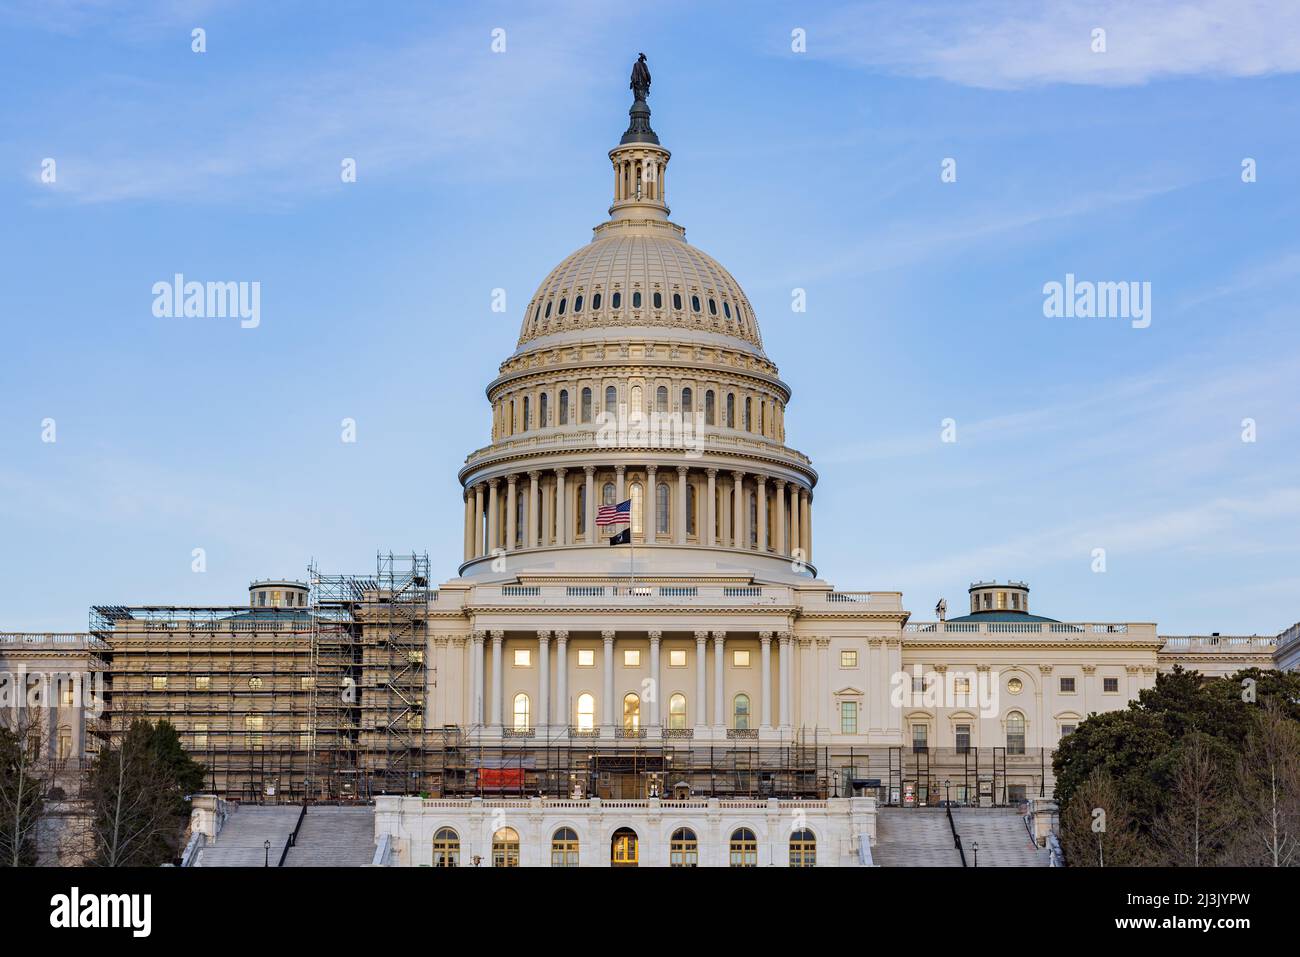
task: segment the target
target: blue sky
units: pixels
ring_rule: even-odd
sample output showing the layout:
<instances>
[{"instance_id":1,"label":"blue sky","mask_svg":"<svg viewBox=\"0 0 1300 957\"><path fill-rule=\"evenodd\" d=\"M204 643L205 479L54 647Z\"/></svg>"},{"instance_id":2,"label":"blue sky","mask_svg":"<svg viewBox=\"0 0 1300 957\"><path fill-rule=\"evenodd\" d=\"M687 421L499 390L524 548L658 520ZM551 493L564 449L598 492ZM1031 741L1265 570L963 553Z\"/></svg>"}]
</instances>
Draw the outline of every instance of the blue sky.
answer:
<instances>
[{"instance_id":1,"label":"blue sky","mask_svg":"<svg viewBox=\"0 0 1300 957\"><path fill-rule=\"evenodd\" d=\"M626 124L627 74L637 51L649 55L655 128L673 153L667 196L689 239L725 264L749 293L771 355L794 390L786 433L819 467L815 561L840 589L901 589L913 614L926 619L941 594L958 608L972 579L1028 579L1037 611L1063 619L1158 621L1163 633L1273 633L1300 617L1300 340L1295 306L1300 280L1300 10L1292 3L1016 3L722 4L609 4L0 2L0 280L0 576L0 630L79 630L92 603L226 603L240 600L250 578L372 568L375 549L426 550L443 578L455 575L464 518L455 469L489 437L484 387L514 346L524 305L549 268L587 239L609 203L608 151ZM180 272L193 279L261 282L261 326L244 330L233 320L155 318L151 286ZM1070 273L1082 279L1152 283L1152 323L1043 316L1043 285ZM339 181L342 158L357 159L357 183ZM357 420L357 443L340 442L342 418ZM508 313L491 312L491 290L507 290ZM807 289L808 312L791 312L793 288ZM206 29L207 53L191 52L192 28ZM944 418L957 421L957 442L939 441ZM207 550L207 572L191 572L193 548ZM955 158L957 182L940 182L940 164ZM1241 162L1255 159L1258 181L1242 183ZM1096 27L1107 30L1104 54L1089 49ZM489 49L496 27L506 30L506 53ZM43 159L56 160L56 182L41 182ZM791 51L792 30L806 31L807 52ZM1093 572L1093 548L1106 548L1106 572ZM1242 442L1244 418L1256 420L1257 441ZM44 419L55 419L57 442L42 442Z\"/></svg>"}]
</instances>

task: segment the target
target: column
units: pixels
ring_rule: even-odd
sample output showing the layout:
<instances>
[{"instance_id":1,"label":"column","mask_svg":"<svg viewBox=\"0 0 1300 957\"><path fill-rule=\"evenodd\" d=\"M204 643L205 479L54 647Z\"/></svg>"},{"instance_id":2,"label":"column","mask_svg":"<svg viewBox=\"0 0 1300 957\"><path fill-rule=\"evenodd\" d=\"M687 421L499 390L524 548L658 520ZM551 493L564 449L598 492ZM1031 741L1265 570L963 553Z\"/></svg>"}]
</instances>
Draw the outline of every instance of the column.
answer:
<instances>
[{"instance_id":1,"label":"column","mask_svg":"<svg viewBox=\"0 0 1300 957\"><path fill-rule=\"evenodd\" d=\"M693 722L697 735L706 727L707 705L707 648L708 630L696 630L694 634L696 645L696 699L692 708Z\"/></svg>"},{"instance_id":2,"label":"column","mask_svg":"<svg viewBox=\"0 0 1300 957\"><path fill-rule=\"evenodd\" d=\"M547 736L550 723L550 685L549 662L550 631L540 630L536 633L538 637L538 682L536 716L534 724L543 737Z\"/></svg>"},{"instance_id":3,"label":"column","mask_svg":"<svg viewBox=\"0 0 1300 957\"><path fill-rule=\"evenodd\" d=\"M760 709L760 725L763 730L771 730L771 648L772 632L761 632L759 636L761 648L761 674ZM782 680L784 677L784 671L782 667Z\"/></svg>"},{"instance_id":4,"label":"column","mask_svg":"<svg viewBox=\"0 0 1300 957\"><path fill-rule=\"evenodd\" d=\"M775 537L775 551L780 555L786 555L786 517L785 494L786 481L782 479L775 479L776 496L774 513L776 522Z\"/></svg>"},{"instance_id":5,"label":"column","mask_svg":"<svg viewBox=\"0 0 1300 957\"><path fill-rule=\"evenodd\" d=\"M616 503L620 503L626 500L625 487L625 479L626 467L622 465L615 466L616 480Z\"/></svg>"},{"instance_id":6,"label":"column","mask_svg":"<svg viewBox=\"0 0 1300 957\"><path fill-rule=\"evenodd\" d=\"M555 536L557 545L569 545L569 530L565 515L566 497L566 484L565 477L567 472L565 468L555 468L556 491L555 502L556 531Z\"/></svg>"},{"instance_id":7,"label":"column","mask_svg":"<svg viewBox=\"0 0 1300 957\"><path fill-rule=\"evenodd\" d=\"M812 549L811 494L806 490L801 490L802 512L801 540L805 553L805 561L811 564L813 560Z\"/></svg>"},{"instance_id":8,"label":"column","mask_svg":"<svg viewBox=\"0 0 1300 957\"><path fill-rule=\"evenodd\" d=\"M484 546L485 544L483 518L484 510L484 483L479 483L474 486L475 502L475 557L482 556L485 552Z\"/></svg>"},{"instance_id":9,"label":"column","mask_svg":"<svg viewBox=\"0 0 1300 957\"><path fill-rule=\"evenodd\" d=\"M604 629L601 633L603 642L603 657L604 663L602 705L602 736L612 737L614 725L613 712L614 682L614 645L615 631Z\"/></svg>"},{"instance_id":10,"label":"column","mask_svg":"<svg viewBox=\"0 0 1300 957\"><path fill-rule=\"evenodd\" d=\"M484 681L484 633L480 631L474 631L471 636L470 658L471 674L469 712L469 724L474 727L483 725Z\"/></svg>"},{"instance_id":11,"label":"column","mask_svg":"<svg viewBox=\"0 0 1300 957\"><path fill-rule=\"evenodd\" d=\"M830 688L829 651L830 639L818 638L816 642L817 664L818 672L817 726L826 729L831 729L829 709Z\"/></svg>"},{"instance_id":12,"label":"column","mask_svg":"<svg viewBox=\"0 0 1300 957\"><path fill-rule=\"evenodd\" d=\"M649 735L658 738L661 725L661 695L660 648L662 632L658 630L650 630L648 634L650 645L650 665L653 700L649 702L650 706Z\"/></svg>"},{"instance_id":13,"label":"column","mask_svg":"<svg viewBox=\"0 0 1300 957\"><path fill-rule=\"evenodd\" d=\"M759 552L767 552L767 519L766 496L766 477L761 474L755 477L756 488L755 492L756 502L756 547Z\"/></svg>"},{"instance_id":14,"label":"column","mask_svg":"<svg viewBox=\"0 0 1300 957\"><path fill-rule=\"evenodd\" d=\"M491 632L492 646L492 661L493 673L492 680L491 725L499 733L503 724L504 671L503 666L503 649L504 631L495 630Z\"/></svg>"},{"instance_id":15,"label":"column","mask_svg":"<svg viewBox=\"0 0 1300 957\"><path fill-rule=\"evenodd\" d=\"M528 474L530 479L530 496L528 508L527 521L526 547L535 548L540 544L540 515L541 511L540 482L540 470L530 470Z\"/></svg>"},{"instance_id":16,"label":"column","mask_svg":"<svg viewBox=\"0 0 1300 957\"><path fill-rule=\"evenodd\" d=\"M801 519L800 500L802 489L792 484L790 498L790 555L795 556L802 548L802 536L800 532ZM805 559L807 556L798 556Z\"/></svg>"},{"instance_id":17,"label":"column","mask_svg":"<svg viewBox=\"0 0 1300 957\"><path fill-rule=\"evenodd\" d=\"M742 510L744 505L743 486L744 471L733 471L733 518L731 532L731 545L735 548L741 548L745 547L743 536L744 523Z\"/></svg>"},{"instance_id":18,"label":"column","mask_svg":"<svg viewBox=\"0 0 1300 957\"><path fill-rule=\"evenodd\" d=\"M707 480L706 511L705 520L705 535L700 537L710 548L716 545L715 533L717 500L716 485L717 468L710 468L706 470Z\"/></svg>"},{"instance_id":19,"label":"column","mask_svg":"<svg viewBox=\"0 0 1300 957\"><path fill-rule=\"evenodd\" d=\"M473 498L470 490L466 488L463 495L465 506L464 537L463 547L464 555L463 560L467 562L474 557L474 549Z\"/></svg>"},{"instance_id":20,"label":"column","mask_svg":"<svg viewBox=\"0 0 1300 957\"><path fill-rule=\"evenodd\" d=\"M656 514L657 496L657 466L646 466L647 483L644 502L645 524L644 542L649 543L656 542L657 518Z\"/></svg>"},{"instance_id":21,"label":"column","mask_svg":"<svg viewBox=\"0 0 1300 957\"><path fill-rule=\"evenodd\" d=\"M584 466L585 480L585 509L584 519L586 544L595 544L595 533L595 485L594 480L595 466Z\"/></svg>"},{"instance_id":22,"label":"column","mask_svg":"<svg viewBox=\"0 0 1300 957\"><path fill-rule=\"evenodd\" d=\"M499 525L498 488L500 484L500 478L493 478L489 482L488 527L488 542L485 554L490 554L499 544Z\"/></svg>"},{"instance_id":23,"label":"column","mask_svg":"<svg viewBox=\"0 0 1300 957\"><path fill-rule=\"evenodd\" d=\"M792 728L792 715L794 680L794 670L792 636L789 632L783 632L778 635L779 641L779 723L782 728L788 730Z\"/></svg>"},{"instance_id":24,"label":"column","mask_svg":"<svg viewBox=\"0 0 1300 957\"><path fill-rule=\"evenodd\" d=\"M688 525L687 504L688 500L687 487L689 469L685 466L678 466L676 470L677 474L676 496L677 500L676 513L673 522L674 542L679 545L685 545Z\"/></svg>"},{"instance_id":25,"label":"column","mask_svg":"<svg viewBox=\"0 0 1300 957\"><path fill-rule=\"evenodd\" d=\"M506 551L512 551L515 547L517 528L517 475L511 473L507 478L507 496L506 537L505 547Z\"/></svg>"},{"instance_id":26,"label":"column","mask_svg":"<svg viewBox=\"0 0 1300 957\"><path fill-rule=\"evenodd\" d=\"M726 729L724 696L725 692L725 631L713 631L715 659L714 725L718 729Z\"/></svg>"},{"instance_id":27,"label":"column","mask_svg":"<svg viewBox=\"0 0 1300 957\"><path fill-rule=\"evenodd\" d=\"M570 707L568 699L567 630L556 630L554 634L556 645L556 700L553 709L554 719L552 723L559 728L561 735L567 736L567 729L572 720Z\"/></svg>"}]
</instances>

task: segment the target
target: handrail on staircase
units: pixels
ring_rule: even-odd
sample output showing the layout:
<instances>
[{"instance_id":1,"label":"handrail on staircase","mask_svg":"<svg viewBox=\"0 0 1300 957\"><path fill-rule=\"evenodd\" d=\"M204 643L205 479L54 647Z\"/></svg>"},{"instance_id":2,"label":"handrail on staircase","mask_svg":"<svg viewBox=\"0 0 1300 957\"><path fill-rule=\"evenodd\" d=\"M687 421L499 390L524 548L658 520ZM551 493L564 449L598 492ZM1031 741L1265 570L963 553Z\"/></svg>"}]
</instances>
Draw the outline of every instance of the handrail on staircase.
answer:
<instances>
[{"instance_id":1,"label":"handrail on staircase","mask_svg":"<svg viewBox=\"0 0 1300 957\"><path fill-rule=\"evenodd\" d=\"M945 801L945 809L948 821L954 840L955 846L959 853L963 868L967 867L967 863L961 838L955 826L955 822L951 810L951 804Z\"/></svg>"},{"instance_id":2,"label":"handrail on staircase","mask_svg":"<svg viewBox=\"0 0 1300 957\"><path fill-rule=\"evenodd\" d=\"M307 810L307 805L305 802L301 807L294 829L289 835L280 855L277 867L283 867L289 849L296 845L296 840Z\"/></svg>"}]
</instances>

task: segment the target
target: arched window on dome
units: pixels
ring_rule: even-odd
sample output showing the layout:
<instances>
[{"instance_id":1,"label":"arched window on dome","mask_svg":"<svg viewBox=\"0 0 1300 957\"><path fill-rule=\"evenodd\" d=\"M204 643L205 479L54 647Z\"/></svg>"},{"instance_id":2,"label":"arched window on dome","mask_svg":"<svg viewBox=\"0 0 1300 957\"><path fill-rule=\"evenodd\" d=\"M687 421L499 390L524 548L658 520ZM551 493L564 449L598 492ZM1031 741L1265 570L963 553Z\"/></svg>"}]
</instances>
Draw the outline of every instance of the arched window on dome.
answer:
<instances>
[{"instance_id":1,"label":"arched window on dome","mask_svg":"<svg viewBox=\"0 0 1300 957\"><path fill-rule=\"evenodd\" d=\"M540 301L535 308L534 317L534 323L540 320L541 311L542 307Z\"/></svg>"},{"instance_id":2,"label":"arched window on dome","mask_svg":"<svg viewBox=\"0 0 1300 957\"><path fill-rule=\"evenodd\" d=\"M705 425L716 425L716 400L714 390L707 390L705 394Z\"/></svg>"},{"instance_id":3,"label":"arched window on dome","mask_svg":"<svg viewBox=\"0 0 1300 957\"><path fill-rule=\"evenodd\" d=\"M574 310L575 314L582 312L584 301L584 297L580 294L575 297Z\"/></svg>"},{"instance_id":4,"label":"arched window on dome","mask_svg":"<svg viewBox=\"0 0 1300 957\"><path fill-rule=\"evenodd\" d=\"M642 485L638 482L633 482L630 488L631 514L631 530L634 535L640 535L643 531L643 494Z\"/></svg>"},{"instance_id":5,"label":"arched window on dome","mask_svg":"<svg viewBox=\"0 0 1300 957\"><path fill-rule=\"evenodd\" d=\"M746 397L744 401L743 410L743 417L742 426L745 431L752 431L752 401L750 397Z\"/></svg>"},{"instance_id":6,"label":"arched window on dome","mask_svg":"<svg viewBox=\"0 0 1300 957\"><path fill-rule=\"evenodd\" d=\"M580 414L581 422L585 424L592 422L592 390L589 388L583 388L581 394L581 403Z\"/></svg>"},{"instance_id":7,"label":"arched window on dome","mask_svg":"<svg viewBox=\"0 0 1300 957\"><path fill-rule=\"evenodd\" d=\"M735 428L735 393L728 393L726 400L726 428Z\"/></svg>"},{"instance_id":8,"label":"arched window on dome","mask_svg":"<svg viewBox=\"0 0 1300 957\"><path fill-rule=\"evenodd\" d=\"M664 386L659 386L656 391L656 411L660 413L667 413L669 410L668 388Z\"/></svg>"},{"instance_id":9,"label":"arched window on dome","mask_svg":"<svg viewBox=\"0 0 1300 957\"><path fill-rule=\"evenodd\" d=\"M561 390L559 394L558 421L558 425L567 425L569 416L569 395L567 390Z\"/></svg>"},{"instance_id":10,"label":"arched window on dome","mask_svg":"<svg viewBox=\"0 0 1300 957\"><path fill-rule=\"evenodd\" d=\"M633 292L632 297L632 309L640 309L642 304L642 293L638 290Z\"/></svg>"},{"instance_id":11,"label":"arched window on dome","mask_svg":"<svg viewBox=\"0 0 1300 957\"><path fill-rule=\"evenodd\" d=\"M681 405L683 416L689 415L694 411L693 406L693 393L691 388L687 387L682 390Z\"/></svg>"},{"instance_id":12,"label":"arched window on dome","mask_svg":"<svg viewBox=\"0 0 1300 957\"><path fill-rule=\"evenodd\" d=\"M723 307L725 316L729 321L732 317L731 310L728 302L725 299L723 302Z\"/></svg>"},{"instance_id":13,"label":"arched window on dome","mask_svg":"<svg viewBox=\"0 0 1300 957\"><path fill-rule=\"evenodd\" d=\"M514 434L516 430L516 403L514 399L511 399L509 405L509 417L508 430L507 434Z\"/></svg>"},{"instance_id":14,"label":"arched window on dome","mask_svg":"<svg viewBox=\"0 0 1300 957\"><path fill-rule=\"evenodd\" d=\"M682 309L682 299L680 293L674 291L672 298L673 310L680 312Z\"/></svg>"},{"instance_id":15,"label":"arched window on dome","mask_svg":"<svg viewBox=\"0 0 1300 957\"><path fill-rule=\"evenodd\" d=\"M617 410L617 389L612 385L606 387L604 405L604 412L611 414L615 414Z\"/></svg>"},{"instance_id":16,"label":"arched window on dome","mask_svg":"<svg viewBox=\"0 0 1300 957\"><path fill-rule=\"evenodd\" d=\"M539 428L543 428L547 426L548 422L549 404L549 394L545 392L540 394L539 403L539 415L538 424Z\"/></svg>"},{"instance_id":17,"label":"arched window on dome","mask_svg":"<svg viewBox=\"0 0 1300 957\"><path fill-rule=\"evenodd\" d=\"M558 311L558 316L562 316L566 313L567 298L562 297L559 302Z\"/></svg>"},{"instance_id":18,"label":"arched window on dome","mask_svg":"<svg viewBox=\"0 0 1300 957\"><path fill-rule=\"evenodd\" d=\"M691 303L692 311L698 314L701 310L700 300L697 295L691 295Z\"/></svg>"},{"instance_id":19,"label":"arched window on dome","mask_svg":"<svg viewBox=\"0 0 1300 957\"><path fill-rule=\"evenodd\" d=\"M551 314L552 305L551 301L548 300L545 307L545 318L549 318Z\"/></svg>"},{"instance_id":20,"label":"arched window on dome","mask_svg":"<svg viewBox=\"0 0 1300 957\"><path fill-rule=\"evenodd\" d=\"M621 306L621 292L615 291L611 297L611 309L618 310Z\"/></svg>"},{"instance_id":21,"label":"arched window on dome","mask_svg":"<svg viewBox=\"0 0 1300 957\"><path fill-rule=\"evenodd\" d=\"M708 300L709 313L715 317L718 313L716 300L711 297Z\"/></svg>"},{"instance_id":22,"label":"arched window on dome","mask_svg":"<svg viewBox=\"0 0 1300 957\"><path fill-rule=\"evenodd\" d=\"M667 484L658 484L656 492L656 534L668 534L670 530L670 493Z\"/></svg>"},{"instance_id":23,"label":"arched window on dome","mask_svg":"<svg viewBox=\"0 0 1300 957\"><path fill-rule=\"evenodd\" d=\"M520 431L527 432L530 424L530 397L524 396L522 403L522 427Z\"/></svg>"},{"instance_id":24,"label":"arched window on dome","mask_svg":"<svg viewBox=\"0 0 1300 957\"><path fill-rule=\"evenodd\" d=\"M616 488L614 484L606 482L602 489L602 505L608 505L617 504L615 501Z\"/></svg>"},{"instance_id":25,"label":"arched window on dome","mask_svg":"<svg viewBox=\"0 0 1300 957\"><path fill-rule=\"evenodd\" d=\"M654 309L658 310L662 309L663 301L661 292L657 290L653 294L652 300Z\"/></svg>"},{"instance_id":26,"label":"arched window on dome","mask_svg":"<svg viewBox=\"0 0 1300 957\"><path fill-rule=\"evenodd\" d=\"M688 535L695 535L697 532L697 515L696 488L693 483L688 482L686 489L687 507L687 526L686 531Z\"/></svg>"},{"instance_id":27,"label":"arched window on dome","mask_svg":"<svg viewBox=\"0 0 1300 957\"><path fill-rule=\"evenodd\" d=\"M602 303L602 295L600 292L596 292L592 298L592 311L599 311Z\"/></svg>"}]
</instances>

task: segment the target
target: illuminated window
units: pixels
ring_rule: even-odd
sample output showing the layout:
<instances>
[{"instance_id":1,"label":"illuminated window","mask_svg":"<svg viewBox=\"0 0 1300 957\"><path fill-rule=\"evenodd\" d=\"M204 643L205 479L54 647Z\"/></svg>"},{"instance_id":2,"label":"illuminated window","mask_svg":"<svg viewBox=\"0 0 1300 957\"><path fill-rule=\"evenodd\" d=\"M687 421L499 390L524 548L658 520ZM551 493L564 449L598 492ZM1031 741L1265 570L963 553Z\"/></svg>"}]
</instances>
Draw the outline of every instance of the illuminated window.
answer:
<instances>
[{"instance_id":1,"label":"illuminated window","mask_svg":"<svg viewBox=\"0 0 1300 957\"><path fill-rule=\"evenodd\" d=\"M66 761L70 759L72 752L72 736L71 729L61 727L58 731L57 748L57 756L59 761Z\"/></svg>"},{"instance_id":2,"label":"illuminated window","mask_svg":"<svg viewBox=\"0 0 1300 957\"><path fill-rule=\"evenodd\" d=\"M639 862L639 854L638 839L636 833L629 828L621 828L614 833L611 843L611 865L616 866L637 866Z\"/></svg>"},{"instance_id":3,"label":"illuminated window","mask_svg":"<svg viewBox=\"0 0 1300 957\"><path fill-rule=\"evenodd\" d=\"M577 656L577 661L578 667L585 668L589 668L594 667L595 659L595 650L589 649L578 649Z\"/></svg>"},{"instance_id":4,"label":"illuminated window","mask_svg":"<svg viewBox=\"0 0 1300 957\"><path fill-rule=\"evenodd\" d=\"M632 483L630 492L631 507L631 529L634 535L643 533L642 488L641 483Z\"/></svg>"},{"instance_id":5,"label":"illuminated window","mask_svg":"<svg viewBox=\"0 0 1300 957\"><path fill-rule=\"evenodd\" d=\"M459 864L460 844L457 832L450 828L445 827L440 829L435 833L433 843L433 867L457 867Z\"/></svg>"},{"instance_id":6,"label":"illuminated window","mask_svg":"<svg viewBox=\"0 0 1300 957\"><path fill-rule=\"evenodd\" d=\"M841 668L849 669L856 668L858 663L857 651L852 650L841 651Z\"/></svg>"},{"instance_id":7,"label":"illuminated window","mask_svg":"<svg viewBox=\"0 0 1300 957\"><path fill-rule=\"evenodd\" d=\"M968 695L970 692L970 679L967 677L954 677L954 694Z\"/></svg>"},{"instance_id":8,"label":"illuminated window","mask_svg":"<svg viewBox=\"0 0 1300 957\"><path fill-rule=\"evenodd\" d=\"M1023 688L1023 683L1021 679L1017 677L1013 677L1007 681L1007 690L1012 694L1020 694Z\"/></svg>"},{"instance_id":9,"label":"illuminated window","mask_svg":"<svg viewBox=\"0 0 1300 957\"><path fill-rule=\"evenodd\" d=\"M811 867L816 866L816 840L811 830L804 828L794 831L791 835L789 843L789 866L794 867Z\"/></svg>"},{"instance_id":10,"label":"illuminated window","mask_svg":"<svg viewBox=\"0 0 1300 957\"><path fill-rule=\"evenodd\" d=\"M640 712L640 700L638 694L630 693L624 696L623 707L623 727L625 731L635 731L639 730Z\"/></svg>"},{"instance_id":11,"label":"illuminated window","mask_svg":"<svg viewBox=\"0 0 1300 957\"><path fill-rule=\"evenodd\" d=\"M698 840L694 831L688 828L679 828L673 832L670 842L670 867L698 867Z\"/></svg>"},{"instance_id":12,"label":"illuminated window","mask_svg":"<svg viewBox=\"0 0 1300 957\"><path fill-rule=\"evenodd\" d=\"M195 676L195 689L198 690L205 691L210 689L210 676Z\"/></svg>"},{"instance_id":13,"label":"illuminated window","mask_svg":"<svg viewBox=\"0 0 1300 957\"><path fill-rule=\"evenodd\" d=\"M193 726L192 740L194 749L204 749L208 747L208 725L205 723L196 723Z\"/></svg>"},{"instance_id":14,"label":"illuminated window","mask_svg":"<svg viewBox=\"0 0 1300 957\"><path fill-rule=\"evenodd\" d=\"M670 697L669 708L669 729L683 730L687 727L686 698L682 693L675 693Z\"/></svg>"},{"instance_id":15,"label":"illuminated window","mask_svg":"<svg viewBox=\"0 0 1300 957\"><path fill-rule=\"evenodd\" d=\"M625 667L639 667L641 664L641 652L637 649L625 649L623 654Z\"/></svg>"},{"instance_id":16,"label":"illuminated window","mask_svg":"<svg viewBox=\"0 0 1300 957\"><path fill-rule=\"evenodd\" d=\"M515 649L513 654L514 666L525 668L531 667L531 649Z\"/></svg>"},{"instance_id":17,"label":"illuminated window","mask_svg":"<svg viewBox=\"0 0 1300 957\"><path fill-rule=\"evenodd\" d=\"M669 666L676 668L686 667L687 663L687 651L675 649L669 651Z\"/></svg>"},{"instance_id":18,"label":"illuminated window","mask_svg":"<svg viewBox=\"0 0 1300 957\"><path fill-rule=\"evenodd\" d=\"M733 667L750 667L750 650L733 650Z\"/></svg>"},{"instance_id":19,"label":"illuminated window","mask_svg":"<svg viewBox=\"0 0 1300 957\"><path fill-rule=\"evenodd\" d=\"M564 827L557 830L552 836L551 853L551 867L579 867L579 841L576 833L572 828Z\"/></svg>"},{"instance_id":20,"label":"illuminated window","mask_svg":"<svg viewBox=\"0 0 1300 957\"><path fill-rule=\"evenodd\" d=\"M594 696L589 693L583 693L578 696L577 703L577 728L581 731L591 731L595 729L594 716L595 712L594 705Z\"/></svg>"},{"instance_id":21,"label":"illuminated window","mask_svg":"<svg viewBox=\"0 0 1300 957\"><path fill-rule=\"evenodd\" d=\"M747 828L740 828L732 833L729 846L731 867L757 867L757 844L756 837L753 831Z\"/></svg>"},{"instance_id":22,"label":"illuminated window","mask_svg":"<svg viewBox=\"0 0 1300 957\"><path fill-rule=\"evenodd\" d=\"M742 693L735 697L733 703L733 727L738 730L748 730L750 726L750 699L748 695Z\"/></svg>"},{"instance_id":23,"label":"illuminated window","mask_svg":"<svg viewBox=\"0 0 1300 957\"><path fill-rule=\"evenodd\" d=\"M259 676L254 676L249 679L248 684L251 689L261 689L263 686L263 679Z\"/></svg>"},{"instance_id":24,"label":"illuminated window","mask_svg":"<svg viewBox=\"0 0 1300 957\"><path fill-rule=\"evenodd\" d=\"M504 827L494 832L492 840L492 867L519 867L520 859L520 844L518 832L510 827Z\"/></svg>"},{"instance_id":25,"label":"illuminated window","mask_svg":"<svg viewBox=\"0 0 1300 957\"><path fill-rule=\"evenodd\" d=\"M530 703L528 695L523 693L517 693L513 700L514 730L519 731L527 731L530 727Z\"/></svg>"},{"instance_id":26,"label":"illuminated window","mask_svg":"<svg viewBox=\"0 0 1300 957\"><path fill-rule=\"evenodd\" d=\"M300 690L311 690L314 686L314 678L308 674L300 677Z\"/></svg>"},{"instance_id":27,"label":"illuminated window","mask_svg":"<svg viewBox=\"0 0 1300 957\"><path fill-rule=\"evenodd\" d=\"M166 690L168 685L168 676L154 676L152 679L152 688L156 691Z\"/></svg>"}]
</instances>

